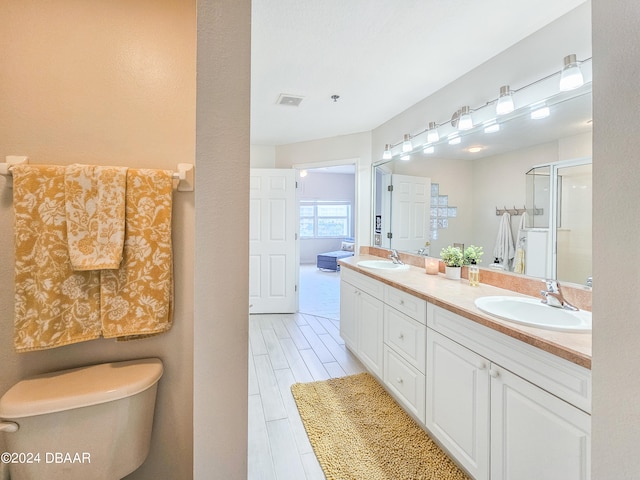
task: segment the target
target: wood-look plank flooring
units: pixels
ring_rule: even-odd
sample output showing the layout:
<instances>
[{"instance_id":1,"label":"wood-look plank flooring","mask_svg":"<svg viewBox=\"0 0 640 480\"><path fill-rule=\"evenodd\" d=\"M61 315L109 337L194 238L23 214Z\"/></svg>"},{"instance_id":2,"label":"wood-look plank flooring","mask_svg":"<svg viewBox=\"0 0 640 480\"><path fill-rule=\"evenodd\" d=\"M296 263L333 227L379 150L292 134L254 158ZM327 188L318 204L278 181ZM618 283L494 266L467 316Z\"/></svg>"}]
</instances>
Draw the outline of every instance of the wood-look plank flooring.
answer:
<instances>
[{"instance_id":1,"label":"wood-look plank flooring","mask_svg":"<svg viewBox=\"0 0 640 480\"><path fill-rule=\"evenodd\" d=\"M326 480L310 444L290 390L291 384L299 382L309 382L364 372L362 364L347 350L339 333L339 320L326 318L307 313L289 314L251 315L249 321L249 383L248 480Z\"/></svg>"}]
</instances>

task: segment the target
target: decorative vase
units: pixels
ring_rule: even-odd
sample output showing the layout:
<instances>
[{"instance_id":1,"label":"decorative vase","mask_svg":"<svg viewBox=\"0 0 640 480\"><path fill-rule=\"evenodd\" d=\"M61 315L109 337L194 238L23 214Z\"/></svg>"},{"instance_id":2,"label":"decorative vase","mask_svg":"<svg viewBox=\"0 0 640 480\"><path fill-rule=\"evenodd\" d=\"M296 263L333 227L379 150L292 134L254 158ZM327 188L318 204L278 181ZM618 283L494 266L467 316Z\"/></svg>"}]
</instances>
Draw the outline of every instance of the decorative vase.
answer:
<instances>
[{"instance_id":1,"label":"decorative vase","mask_svg":"<svg viewBox=\"0 0 640 480\"><path fill-rule=\"evenodd\" d=\"M458 280L460 280L461 276L461 267L455 267L445 266L445 277L449 279Z\"/></svg>"}]
</instances>

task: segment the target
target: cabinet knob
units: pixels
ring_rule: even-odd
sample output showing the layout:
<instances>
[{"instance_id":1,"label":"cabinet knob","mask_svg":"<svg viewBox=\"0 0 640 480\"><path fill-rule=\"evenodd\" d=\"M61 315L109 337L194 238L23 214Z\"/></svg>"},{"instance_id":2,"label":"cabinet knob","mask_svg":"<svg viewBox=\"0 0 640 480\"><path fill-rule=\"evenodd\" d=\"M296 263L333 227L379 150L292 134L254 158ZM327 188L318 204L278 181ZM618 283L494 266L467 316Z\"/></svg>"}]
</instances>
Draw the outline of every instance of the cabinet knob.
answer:
<instances>
[{"instance_id":1,"label":"cabinet knob","mask_svg":"<svg viewBox=\"0 0 640 480\"><path fill-rule=\"evenodd\" d=\"M495 369L491 368L489 371L489 375L493 378L498 378L499 376L499 371Z\"/></svg>"},{"instance_id":2,"label":"cabinet knob","mask_svg":"<svg viewBox=\"0 0 640 480\"><path fill-rule=\"evenodd\" d=\"M403 383L403 379L399 377L396 380L397 383L401 384Z\"/></svg>"},{"instance_id":3,"label":"cabinet knob","mask_svg":"<svg viewBox=\"0 0 640 480\"><path fill-rule=\"evenodd\" d=\"M404 334L402 333L400 333L398 337L399 340L403 340L404 338Z\"/></svg>"},{"instance_id":4,"label":"cabinet knob","mask_svg":"<svg viewBox=\"0 0 640 480\"><path fill-rule=\"evenodd\" d=\"M484 362L480 362L477 366L478 370L485 370L487 366L488 365Z\"/></svg>"},{"instance_id":5,"label":"cabinet knob","mask_svg":"<svg viewBox=\"0 0 640 480\"><path fill-rule=\"evenodd\" d=\"M404 305L405 301L404 303L404 300L401 299L400 301L400 305Z\"/></svg>"}]
</instances>

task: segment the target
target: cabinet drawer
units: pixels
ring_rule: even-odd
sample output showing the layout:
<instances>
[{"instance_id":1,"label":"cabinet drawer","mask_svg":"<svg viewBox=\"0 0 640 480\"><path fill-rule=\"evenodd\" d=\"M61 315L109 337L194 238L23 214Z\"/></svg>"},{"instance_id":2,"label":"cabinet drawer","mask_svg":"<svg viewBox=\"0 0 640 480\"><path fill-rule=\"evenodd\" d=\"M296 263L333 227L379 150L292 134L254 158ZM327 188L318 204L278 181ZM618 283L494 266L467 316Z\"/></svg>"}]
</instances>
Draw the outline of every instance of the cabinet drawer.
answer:
<instances>
[{"instance_id":1,"label":"cabinet drawer","mask_svg":"<svg viewBox=\"0 0 640 480\"><path fill-rule=\"evenodd\" d=\"M417 322L411 318L385 304L384 321L384 339L386 344L392 348L401 356L414 367L422 373L425 373L426 326Z\"/></svg>"},{"instance_id":2,"label":"cabinet drawer","mask_svg":"<svg viewBox=\"0 0 640 480\"><path fill-rule=\"evenodd\" d=\"M497 364L586 412L591 414L591 371L573 363L472 321L435 305L428 304L428 326Z\"/></svg>"},{"instance_id":3,"label":"cabinet drawer","mask_svg":"<svg viewBox=\"0 0 640 480\"><path fill-rule=\"evenodd\" d=\"M421 422L424 423L425 417L425 376L405 361L396 353L392 349L385 345L384 350L384 383L403 405L409 411Z\"/></svg>"},{"instance_id":4,"label":"cabinet drawer","mask_svg":"<svg viewBox=\"0 0 640 480\"><path fill-rule=\"evenodd\" d=\"M395 308L406 315L423 324L426 324L426 301L391 286L385 285L384 288L384 302L389 305Z\"/></svg>"},{"instance_id":5,"label":"cabinet drawer","mask_svg":"<svg viewBox=\"0 0 640 480\"><path fill-rule=\"evenodd\" d=\"M379 299L383 299L383 290L384 284L378 281L354 271L347 268L343 268L340 273L342 281L347 282L355 287L372 296Z\"/></svg>"}]
</instances>

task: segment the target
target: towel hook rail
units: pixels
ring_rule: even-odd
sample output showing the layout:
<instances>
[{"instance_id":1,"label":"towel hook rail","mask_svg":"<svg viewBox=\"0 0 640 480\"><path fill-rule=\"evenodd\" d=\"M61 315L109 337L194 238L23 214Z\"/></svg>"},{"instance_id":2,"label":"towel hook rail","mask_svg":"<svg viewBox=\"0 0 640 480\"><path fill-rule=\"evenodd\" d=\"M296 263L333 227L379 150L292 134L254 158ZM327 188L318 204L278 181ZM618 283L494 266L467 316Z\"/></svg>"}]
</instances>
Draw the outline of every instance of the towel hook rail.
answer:
<instances>
[{"instance_id":1,"label":"towel hook rail","mask_svg":"<svg viewBox=\"0 0 640 480\"><path fill-rule=\"evenodd\" d=\"M525 204L522 208L518 208L514 206L512 209L505 207L501 209L495 206L496 216L501 216L505 213L509 213L511 215L518 216L522 215L526 213L533 215L543 215L545 209L535 207L532 209L528 209Z\"/></svg>"},{"instance_id":2,"label":"towel hook rail","mask_svg":"<svg viewBox=\"0 0 640 480\"><path fill-rule=\"evenodd\" d=\"M176 170L172 175L173 179L178 181L176 189L183 192L190 191L194 191L194 165L189 163L178 163ZM11 155L6 157L6 163L0 163L0 175L7 177L9 188L12 188L12 177L11 168L16 165L25 164L29 164L29 158L26 156L21 156Z\"/></svg>"}]
</instances>

